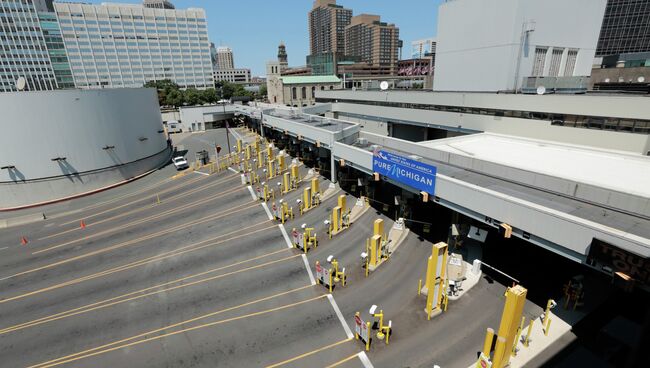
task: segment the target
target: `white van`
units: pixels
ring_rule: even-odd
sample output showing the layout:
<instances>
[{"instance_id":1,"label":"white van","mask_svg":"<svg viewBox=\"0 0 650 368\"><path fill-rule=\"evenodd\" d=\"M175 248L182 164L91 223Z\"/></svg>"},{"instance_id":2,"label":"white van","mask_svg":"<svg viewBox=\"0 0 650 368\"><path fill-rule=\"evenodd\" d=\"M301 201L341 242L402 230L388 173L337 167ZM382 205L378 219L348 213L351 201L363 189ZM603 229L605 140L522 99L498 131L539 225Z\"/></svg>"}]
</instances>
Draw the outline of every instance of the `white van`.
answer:
<instances>
[{"instance_id":1,"label":"white van","mask_svg":"<svg viewBox=\"0 0 650 368\"><path fill-rule=\"evenodd\" d=\"M167 124L167 129L168 133L178 133L182 132L181 124L177 121L168 121Z\"/></svg>"}]
</instances>

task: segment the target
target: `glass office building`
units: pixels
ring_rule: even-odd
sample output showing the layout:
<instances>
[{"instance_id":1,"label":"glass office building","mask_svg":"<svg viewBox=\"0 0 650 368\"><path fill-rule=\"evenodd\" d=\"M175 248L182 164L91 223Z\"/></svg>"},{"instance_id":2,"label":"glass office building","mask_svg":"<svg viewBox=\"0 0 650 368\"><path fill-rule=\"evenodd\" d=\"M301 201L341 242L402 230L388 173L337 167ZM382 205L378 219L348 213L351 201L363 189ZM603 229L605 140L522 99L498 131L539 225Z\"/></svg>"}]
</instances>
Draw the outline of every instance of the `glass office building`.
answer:
<instances>
[{"instance_id":1,"label":"glass office building","mask_svg":"<svg viewBox=\"0 0 650 368\"><path fill-rule=\"evenodd\" d=\"M646 52L650 51L650 0L608 0L597 46L596 56L601 56L630 53Z\"/></svg>"},{"instance_id":2,"label":"glass office building","mask_svg":"<svg viewBox=\"0 0 650 368\"><path fill-rule=\"evenodd\" d=\"M203 89L214 86L205 12L203 9L191 8L185 10L148 8L141 5L119 4L106 4L96 5L76 3L53 3L62 34L66 52L76 88L131 87L139 87L151 80L170 79L182 87Z\"/></svg>"},{"instance_id":3,"label":"glass office building","mask_svg":"<svg viewBox=\"0 0 650 368\"><path fill-rule=\"evenodd\" d=\"M38 12L48 12L48 6L52 6L50 1L16 0L1 0L0 5L0 92L16 91L16 81L21 77L25 78L26 83L25 90L52 90L57 88L57 83L40 22Z\"/></svg>"}]
</instances>

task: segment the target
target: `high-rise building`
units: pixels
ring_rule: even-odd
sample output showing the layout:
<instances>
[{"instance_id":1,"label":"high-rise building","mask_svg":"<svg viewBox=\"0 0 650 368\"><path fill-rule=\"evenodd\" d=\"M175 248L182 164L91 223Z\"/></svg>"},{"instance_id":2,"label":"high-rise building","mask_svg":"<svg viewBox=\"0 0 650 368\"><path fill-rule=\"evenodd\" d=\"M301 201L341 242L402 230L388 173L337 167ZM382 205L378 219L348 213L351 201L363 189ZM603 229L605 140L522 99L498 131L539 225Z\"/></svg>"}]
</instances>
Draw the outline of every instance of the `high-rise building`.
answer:
<instances>
[{"instance_id":1,"label":"high-rise building","mask_svg":"<svg viewBox=\"0 0 650 368\"><path fill-rule=\"evenodd\" d=\"M26 0L22 1L1 1L0 7L0 92L16 91L16 82L21 76L26 80L25 90L52 90L58 87L44 35L39 17L39 12L47 13L52 8L52 0Z\"/></svg>"},{"instance_id":2,"label":"high-rise building","mask_svg":"<svg viewBox=\"0 0 650 368\"><path fill-rule=\"evenodd\" d=\"M215 65L216 69L229 70L234 68L234 61L233 52L231 48L223 46L219 46L216 50L216 63Z\"/></svg>"},{"instance_id":3,"label":"high-rise building","mask_svg":"<svg viewBox=\"0 0 650 368\"><path fill-rule=\"evenodd\" d=\"M352 10L344 8L336 4L336 0L315 0L312 9L308 15L310 39L310 54L314 55L322 53L335 52L342 54L345 48L345 27L350 24L352 16Z\"/></svg>"},{"instance_id":4,"label":"high-rise building","mask_svg":"<svg viewBox=\"0 0 650 368\"><path fill-rule=\"evenodd\" d=\"M373 66L386 68L391 75L396 73L399 48L398 46L399 38L399 29L394 24L390 24L380 21L380 15L361 14L352 18L351 22L345 29L345 54L360 57L361 61Z\"/></svg>"},{"instance_id":5,"label":"high-rise building","mask_svg":"<svg viewBox=\"0 0 650 368\"><path fill-rule=\"evenodd\" d=\"M425 39L417 40L411 42L411 59L420 59L429 58L435 62L436 42L436 38L429 38Z\"/></svg>"},{"instance_id":6,"label":"high-rise building","mask_svg":"<svg viewBox=\"0 0 650 368\"><path fill-rule=\"evenodd\" d=\"M61 32L56 14L51 7L50 11L38 13L41 29L45 42L50 60L55 76L57 88L62 89L69 89L75 87L69 62L65 49Z\"/></svg>"},{"instance_id":7,"label":"high-rise building","mask_svg":"<svg viewBox=\"0 0 650 368\"><path fill-rule=\"evenodd\" d=\"M604 15L596 52L596 56L602 56L627 53L650 52L650 0L608 0Z\"/></svg>"},{"instance_id":8,"label":"high-rise building","mask_svg":"<svg viewBox=\"0 0 650 368\"><path fill-rule=\"evenodd\" d=\"M139 87L151 80L170 79L183 88L192 87L202 89L213 86L213 69L210 54L210 44L208 38L205 10L197 8L190 8L185 10L152 8L137 4L116 4L106 3L99 5L54 2L54 5L76 88L131 87Z\"/></svg>"},{"instance_id":9,"label":"high-rise building","mask_svg":"<svg viewBox=\"0 0 650 368\"><path fill-rule=\"evenodd\" d=\"M599 32L607 0L503 0L496 2L487 2L483 0L456 0L442 3L439 7L435 70L433 83L434 91L518 91L529 92L542 91L572 93L585 91L588 87Z\"/></svg>"}]
</instances>

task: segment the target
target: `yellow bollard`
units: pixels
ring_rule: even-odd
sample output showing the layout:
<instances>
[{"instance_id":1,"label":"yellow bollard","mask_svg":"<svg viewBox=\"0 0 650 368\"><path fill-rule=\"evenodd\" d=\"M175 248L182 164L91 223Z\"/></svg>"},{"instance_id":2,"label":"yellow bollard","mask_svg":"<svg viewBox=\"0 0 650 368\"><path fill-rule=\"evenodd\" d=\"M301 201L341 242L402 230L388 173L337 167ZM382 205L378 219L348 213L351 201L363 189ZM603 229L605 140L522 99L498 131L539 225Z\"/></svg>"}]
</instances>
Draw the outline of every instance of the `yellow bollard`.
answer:
<instances>
[{"instance_id":1,"label":"yellow bollard","mask_svg":"<svg viewBox=\"0 0 650 368\"><path fill-rule=\"evenodd\" d=\"M274 166L274 162L270 160L269 162L268 160L267 175L267 179L270 179L276 176L274 171L275 167Z\"/></svg>"},{"instance_id":2,"label":"yellow bollard","mask_svg":"<svg viewBox=\"0 0 650 368\"><path fill-rule=\"evenodd\" d=\"M507 358L509 359L510 354L505 354L507 344L505 338L501 336L498 336L497 339L494 355L492 362L493 362L492 367L497 368L501 368L506 366L507 361L503 361Z\"/></svg>"},{"instance_id":3,"label":"yellow bollard","mask_svg":"<svg viewBox=\"0 0 650 368\"><path fill-rule=\"evenodd\" d=\"M293 185L297 187L297 185L300 180L299 173L299 169L298 165L293 164L291 167L291 176L293 184Z\"/></svg>"},{"instance_id":4,"label":"yellow bollard","mask_svg":"<svg viewBox=\"0 0 650 368\"><path fill-rule=\"evenodd\" d=\"M307 187L308 188L304 188L303 195L303 210L307 210L310 209L312 204L311 205L312 193L311 188Z\"/></svg>"},{"instance_id":5,"label":"yellow bollard","mask_svg":"<svg viewBox=\"0 0 650 368\"><path fill-rule=\"evenodd\" d=\"M342 219L341 212L342 214L341 207L337 206L332 209L332 224L333 232L336 233L340 232L342 228L341 223Z\"/></svg>"},{"instance_id":6,"label":"yellow bollard","mask_svg":"<svg viewBox=\"0 0 650 368\"><path fill-rule=\"evenodd\" d=\"M369 351L370 347L370 337L368 336L366 343L366 351ZM370 322L366 322L367 331L369 336L371 330L370 327Z\"/></svg>"},{"instance_id":7,"label":"yellow bollard","mask_svg":"<svg viewBox=\"0 0 650 368\"><path fill-rule=\"evenodd\" d=\"M529 346L529 342L530 336L532 332L534 321L534 319L531 319L529 323L529 327L524 342L524 346L527 347Z\"/></svg>"},{"instance_id":8,"label":"yellow bollard","mask_svg":"<svg viewBox=\"0 0 650 368\"><path fill-rule=\"evenodd\" d=\"M246 145L245 150L245 154L246 160L250 160L251 158L251 147L250 145Z\"/></svg>"},{"instance_id":9,"label":"yellow bollard","mask_svg":"<svg viewBox=\"0 0 650 368\"><path fill-rule=\"evenodd\" d=\"M268 146L266 149L267 162L268 161L273 161L274 159L274 155L273 150L271 146Z\"/></svg>"},{"instance_id":10,"label":"yellow bollard","mask_svg":"<svg viewBox=\"0 0 650 368\"><path fill-rule=\"evenodd\" d=\"M290 183L290 174L289 172L285 172L283 176L283 193L287 193L291 190Z\"/></svg>"},{"instance_id":11,"label":"yellow bollard","mask_svg":"<svg viewBox=\"0 0 650 368\"><path fill-rule=\"evenodd\" d=\"M317 193L320 193L319 182L318 178L313 178L311 182L311 192L314 197Z\"/></svg>"},{"instance_id":12,"label":"yellow bollard","mask_svg":"<svg viewBox=\"0 0 650 368\"><path fill-rule=\"evenodd\" d=\"M549 332L552 319L550 318L549 317L544 330L544 335L547 336Z\"/></svg>"},{"instance_id":13,"label":"yellow bollard","mask_svg":"<svg viewBox=\"0 0 650 368\"><path fill-rule=\"evenodd\" d=\"M422 279L419 279L418 283L418 287L417 294L419 296L421 295L422 281Z\"/></svg>"},{"instance_id":14,"label":"yellow bollard","mask_svg":"<svg viewBox=\"0 0 650 368\"><path fill-rule=\"evenodd\" d=\"M512 355L513 357L516 356L517 352L517 346L519 341L521 337L521 333L522 333L525 321L525 317L522 317L521 323L520 326L517 331L516 337L514 343L512 347Z\"/></svg>"},{"instance_id":15,"label":"yellow bollard","mask_svg":"<svg viewBox=\"0 0 650 368\"><path fill-rule=\"evenodd\" d=\"M444 290L444 281L446 277L447 253L447 244L443 242L438 242L432 246L432 254L428 258L426 278L425 281L425 287L427 290L427 299L425 309L429 320L431 315L432 314L441 310L441 302Z\"/></svg>"},{"instance_id":16,"label":"yellow bollard","mask_svg":"<svg viewBox=\"0 0 650 368\"><path fill-rule=\"evenodd\" d=\"M519 321L522 316L524 306L526 298L527 290L519 284L506 290L506 298L499 328L498 335L505 340L505 346L511 347L515 340L518 326L517 321ZM501 368L508 365L510 358L510 353L504 355L505 351L501 351L501 355L497 356L495 351L494 365L495 368Z\"/></svg>"},{"instance_id":17,"label":"yellow bollard","mask_svg":"<svg viewBox=\"0 0 650 368\"><path fill-rule=\"evenodd\" d=\"M330 268L329 273L329 293L331 294L333 290L332 291L333 286L332 283L333 285L332 275L332 271Z\"/></svg>"},{"instance_id":18,"label":"yellow bollard","mask_svg":"<svg viewBox=\"0 0 650 368\"><path fill-rule=\"evenodd\" d=\"M491 352L492 343L494 338L494 329L490 328L487 328L483 347L482 352L485 356L489 357Z\"/></svg>"},{"instance_id":19,"label":"yellow bollard","mask_svg":"<svg viewBox=\"0 0 650 368\"><path fill-rule=\"evenodd\" d=\"M375 267L378 265L380 259L381 247L381 236L377 235L373 235L369 240L369 262L370 266Z\"/></svg>"},{"instance_id":20,"label":"yellow bollard","mask_svg":"<svg viewBox=\"0 0 650 368\"><path fill-rule=\"evenodd\" d=\"M241 139L237 139L236 143L237 147L237 153L241 153L242 151L242 141Z\"/></svg>"}]
</instances>

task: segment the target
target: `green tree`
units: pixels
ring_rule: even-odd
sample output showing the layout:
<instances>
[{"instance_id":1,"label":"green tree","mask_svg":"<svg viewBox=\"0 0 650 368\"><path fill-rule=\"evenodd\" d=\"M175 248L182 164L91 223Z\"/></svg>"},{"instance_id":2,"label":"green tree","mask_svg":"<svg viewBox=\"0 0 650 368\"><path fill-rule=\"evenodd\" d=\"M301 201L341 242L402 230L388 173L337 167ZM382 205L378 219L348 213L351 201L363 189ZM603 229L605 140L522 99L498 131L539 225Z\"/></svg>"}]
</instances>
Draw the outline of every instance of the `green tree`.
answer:
<instances>
[{"instance_id":1,"label":"green tree","mask_svg":"<svg viewBox=\"0 0 650 368\"><path fill-rule=\"evenodd\" d=\"M183 92L185 105L186 104L192 106L192 105L196 105L202 103L202 96L200 92L194 88L188 88Z\"/></svg>"},{"instance_id":2,"label":"green tree","mask_svg":"<svg viewBox=\"0 0 650 368\"><path fill-rule=\"evenodd\" d=\"M267 89L267 85L264 83L260 85L260 88L258 94L259 97L262 98L266 97L268 93Z\"/></svg>"},{"instance_id":3,"label":"green tree","mask_svg":"<svg viewBox=\"0 0 650 368\"><path fill-rule=\"evenodd\" d=\"M182 106L183 104L184 98L183 93L179 90L171 90L166 96L164 104L176 107Z\"/></svg>"},{"instance_id":4,"label":"green tree","mask_svg":"<svg viewBox=\"0 0 650 368\"><path fill-rule=\"evenodd\" d=\"M205 103L215 103L219 100L219 96L214 88L209 88L203 91L202 92L202 98Z\"/></svg>"},{"instance_id":5,"label":"green tree","mask_svg":"<svg viewBox=\"0 0 650 368\"><path fill-rule=\"evenodd\" d=\"M163 80L152 80L145 83L143 87L152 88L156 88L158 95L159 106L168 105L177 106L170 103L170 100L169 96L174 92L179 92L179 86L175 83L168 79Z\"/></svg>"}]
</instances>

